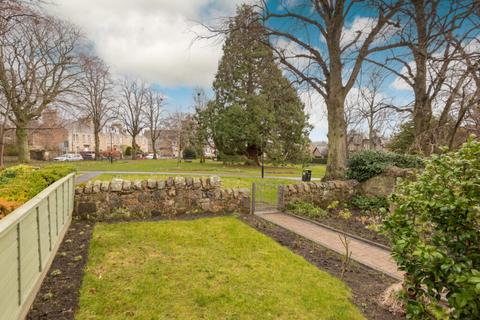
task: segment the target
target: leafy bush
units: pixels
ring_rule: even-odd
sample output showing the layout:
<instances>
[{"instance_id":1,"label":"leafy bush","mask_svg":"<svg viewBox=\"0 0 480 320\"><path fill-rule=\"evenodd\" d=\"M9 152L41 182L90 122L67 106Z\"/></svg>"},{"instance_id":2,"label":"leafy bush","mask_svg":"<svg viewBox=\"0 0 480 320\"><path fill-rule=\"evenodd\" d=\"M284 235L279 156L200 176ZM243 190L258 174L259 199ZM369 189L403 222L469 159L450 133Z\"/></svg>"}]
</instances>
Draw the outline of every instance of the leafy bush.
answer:
<instances>
[{"instance_id":1,"label":"leafy bush","mask_svg":"<svg viewBox=\"0 0 480 320\"><path fill-rule=\"evenodd\" d=\"M470 138L458 151L435 156L426 162L426 168L416 181L406 181L397 186L397 190L390 199L397 207L385 222L385 229L393 244L393 256L401 270L405 271L406 311L410 318L420 319L431 318L480 319L480 157L480 142ZM448 302L448 306L442 306L440 301L443 295Z\"/></svg>"},{"instance_id":2,"label":"leafy bush","mask_svg":"<svg viewBox=\"0 0 480 320\"><path fill-rule=\"evenodd\" d=\"M74 171L74 167L67 165L52 165L37 169L33 167L24 165L18 165L20 166L11 167L0 171L0 216L5 215L12 211L17 207L29 200L48 186L56 181Z\"/></svg>"},{"instance_id":3,"label":"leafy bush","mask_svg":"<svg viewBox=\"0 0 480 320\"><path fill-rule=\"evenodd\" d=\"M328 216L328 214L325 210L310 203L298 201L294 202L287 205L287 210L299 215L306 216L312 218L323 218Z\"/></svg>"},{"instance_id":4,"label":"leafy bush","mask_svg":"<svg viewBox=\"0 0 480 320\"><path fill-rule=\"evenodd\" d=\"M323 158L312 158L309 162L309 163L316 164L326 164L327 162L327 158L325 157Z\"/></svg>"},{"instance_id":5,"label":"leafy bush","mask_svg":"<svg viewBox=\"0 0 480 320\"><path fill-rule=\"evenodd\" d=\"M354 195L352 198L351 203L356 207L359 209L367 211L377 211L383 208L388 208L389 204L387 199L385 197L381 196L376 196L370 197L359 195Z\"/></svg>"},{"instance_id":6,"label":"leafy bush","mask_svg":"<svg viewBox=\"0 0 480 320\"><path fill-rule=\"evenodd\" d=\"M423 161L419 157L411 155L405 155L375 150L365 150L354 154L349 158L348 163L347 178L351 179L355 179L361 182L367 180L372 177L383 173L388 166L396 166L402 168L418 168L423 167Z\"/></svg>"},{"instance_id":7,"label":"leafy bush","mask_svg":"<svg viewBox=\"0 0 480 320\"><path fill-rule=\"evenodd\" d=\"M196 151L192 148L188 147L183 150L183 159L196 159Z\"/></svg>"}]
</instances>

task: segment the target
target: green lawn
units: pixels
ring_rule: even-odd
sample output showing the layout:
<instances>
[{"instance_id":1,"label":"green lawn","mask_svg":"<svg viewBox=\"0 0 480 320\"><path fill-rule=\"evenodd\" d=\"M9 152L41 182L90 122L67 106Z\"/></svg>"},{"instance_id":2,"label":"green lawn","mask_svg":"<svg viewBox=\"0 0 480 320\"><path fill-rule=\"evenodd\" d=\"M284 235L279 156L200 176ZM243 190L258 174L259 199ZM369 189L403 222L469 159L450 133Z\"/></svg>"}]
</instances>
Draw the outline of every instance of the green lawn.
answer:
<instances>
[{"instance_id":1,"label":"green lawn","mask_svg":"<svg viewBox=\"0 0 480 320\"><path fill-rule=\"evenodd\" d=\"M84 161L74 162L73 165L80 171L119 171L142 172L154 171L163 172L197 172L209 174L229 174L241 176L243 175L256 176L260 176L260 168L255 166L235 165L225 165L221 162L213 161L208 161L202 165L197 159L191 162L182 162L177 167L177 161L173 159L162 159L160 160L118 160L112 164L107 161ZM290 176L300 177L302 169L300 165L290 165L286 166L266 166L265 173L268 176ZM325 170L325 165L311 165L309 168L312 172L314 178L319 178L323 177Z\"/></svg>"},{"instance_id":2,"label":"green lawn","mask_svg":"<svg viewBox=\"0 0 480 320\"><path fill-rule=\"evenodd\" d=\"M90 245L89 257L80 295L80 307L75 319L288 319L364 319L360 312L350 301L350 291L344 283L317 268L272 240L232 217L223 217L186 221L142 222L107 224L97 224Z\"/></svg>"}]
</instances>

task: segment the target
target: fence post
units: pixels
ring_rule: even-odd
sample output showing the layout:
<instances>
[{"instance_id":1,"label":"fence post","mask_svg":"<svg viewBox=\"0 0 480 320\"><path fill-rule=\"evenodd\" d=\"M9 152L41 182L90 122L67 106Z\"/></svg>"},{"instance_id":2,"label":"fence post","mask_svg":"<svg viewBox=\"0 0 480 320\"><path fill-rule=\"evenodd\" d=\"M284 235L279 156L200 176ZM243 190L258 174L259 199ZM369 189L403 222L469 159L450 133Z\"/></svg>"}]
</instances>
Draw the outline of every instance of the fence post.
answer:
<instances>
[{"instance_id":1,"label":"fence post","mask_svg":"<svg viewBox=\"0 0 480 320\"><path fill-rule=\"evenodd\" d=\"M256 185L254 181L252 184L251 201L251 214L254 214L255 212L255 204L256 198L255 200L256 189Z\"/></svg>"}]
</instances>

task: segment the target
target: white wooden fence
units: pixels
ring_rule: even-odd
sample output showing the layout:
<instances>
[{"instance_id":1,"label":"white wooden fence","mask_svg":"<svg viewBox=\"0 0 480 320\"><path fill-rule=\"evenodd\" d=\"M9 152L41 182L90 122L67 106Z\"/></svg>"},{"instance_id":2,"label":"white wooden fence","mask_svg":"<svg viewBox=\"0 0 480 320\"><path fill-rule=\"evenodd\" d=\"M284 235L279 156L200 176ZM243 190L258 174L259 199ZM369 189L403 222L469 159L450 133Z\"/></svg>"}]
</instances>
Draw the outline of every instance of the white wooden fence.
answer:
<instances>
[{"instance_id":1,"label":"white wooden fence","mask_svg":"<svg viewBox=\"0 0 480 320\"><path fill-rule=\"evenodd\" d=\"M67 230L72 218L74 196L75 174L72 173L51 185L29 201L4 218L0 220L0 320L24 319L30 308Z\"/></svg>"}]
</instances>

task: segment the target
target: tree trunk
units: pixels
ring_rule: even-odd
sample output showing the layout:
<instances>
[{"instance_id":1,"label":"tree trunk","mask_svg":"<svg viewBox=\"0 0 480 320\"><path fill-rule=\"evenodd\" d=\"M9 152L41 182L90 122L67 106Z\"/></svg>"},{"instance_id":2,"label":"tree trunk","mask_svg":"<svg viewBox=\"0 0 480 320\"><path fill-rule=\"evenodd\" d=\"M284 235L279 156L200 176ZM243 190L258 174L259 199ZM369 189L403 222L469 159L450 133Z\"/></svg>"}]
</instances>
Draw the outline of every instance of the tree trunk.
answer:
<instances>
[{"instance_id":1,"label":"tree trunk","mask_svg":"<svg viewBox=\"0 0 480 320\"><path fill-rule=\"evenodd\" d=\"M369 150L375 150L376 145L375 147L374 136L374 129L371 123L373 123L373 119L370 119L369 132Z\"/></svg>"},{"instance_id":2,"label":"tree trunk","mask_svg":"<svg viewBox=\"0 0 480 320\"><path fill-rule=\"evenodd\" d=\"M156 141L156 139L151 139L152 144L153 158L153 159L157 159ZM153 132L152 130L151 132Z\"/></svg>"},{"instance_id":3,"label":"tree trunk","mask_svg":"<svg viewBox=\"0 0 480 320\"><path fill-rule=\"evenodd\" d=\"M255 165L259 166L261 165L259 157L260 157L261 153L262 152L258 146L254 145L249 145L246 150L246 154L245 155L248 159L253 161L255 164Z\"/></svg>"},{"instance_id":4,"label":"tree trunk","mask_svg":"<svg viewBox=\"0 0 480 320\"><path fill-rule=\"evenodd\" d=\"M100 155L100 144L99 131L96 131L95 129L94 134L95 152L95 160L99 159ZM112 149L111 151L113 151Z\"/></svg>"},{"instance_id":5,"label":"tree trunk","mask_svg":"<svg viewBox=\"0 0 480 320\"><path fill-rule=\"evenodd\" d=\"M4 168L4 154L5 138L4 140L5 132L5 127L2 125L0 128L0 169Z\"/></svg>"},{"instance_id":6,"label":"tree trunk","mask_svg":"<svg viewBox=\"0 0 480 320\"><path fill-rule=\"evenodd\" d=\"M132 135L132 160L135 160L136 158L137 149L136 148L136 135Z\"/></svg>"},{"instance_id":7,"label":"tree trunk","mask_svg":"<svg viewBox=\"0 0 480 320\"><path fill-rule=\"evenodd\" d=\"M28 141L28 133L26 127L26 125L21 125L17 124L16 131L17 146L18 152L18 159L20 163L26 163L30 162L30 157Z\"/></svg>"},{"instance_id":8,"label":"tree trunk","mask_svg":"<svg viewBox=\"0 0 480 320\"><path fill-rule=\"evenodd\" d=\"M424 155L428 155L431 153L428 134L432 115L432 110L427 91L427 86L428 73L427 69L428 49L428 42L425 7L425 1L421 0L419 1L413 1L415 9L415 23L417 31L418 43L417 47L413 52L415 64L416 72L414 80L414 94L415 96L413 118L416 149L421 151Z\"/></svg>"},{"instance_id":9,"label":"tree trunk","mask_svg":"<svg viewBox=\"0 0 480 320\"><path fill-rule=\"evenodd\" d=\"M4 159L5 141L5 129L7 120L7 116L5 116L4 120L1 125L0 128L0 169L4 167Z\"/></svg>"},{"instance_id":10,"label":"tree trunk","mask_svg":"<svg viewBox=\"0 0 480 320\"><path fill-rule=\"evenodd\" d=\"M341 93L341 89L337 91L333 90L334 94L329 97L327 101L328 121L328 155L326 171L324 180L345 179L347 154L346 131L346 123L344 115L344 106L345 98Z\"/></svg>"}]
</instances>

